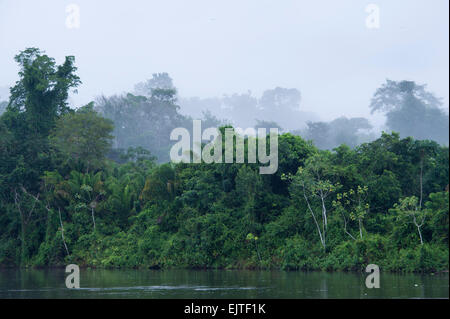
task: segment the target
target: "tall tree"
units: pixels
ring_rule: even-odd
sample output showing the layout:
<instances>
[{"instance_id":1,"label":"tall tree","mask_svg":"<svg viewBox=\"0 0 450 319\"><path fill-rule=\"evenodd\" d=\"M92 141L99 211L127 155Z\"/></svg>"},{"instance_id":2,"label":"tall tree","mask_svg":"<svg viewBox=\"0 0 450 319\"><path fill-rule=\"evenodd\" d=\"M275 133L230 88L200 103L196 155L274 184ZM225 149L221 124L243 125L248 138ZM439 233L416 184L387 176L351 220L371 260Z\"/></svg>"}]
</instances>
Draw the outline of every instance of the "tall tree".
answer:
<instances>
[{"instance_id":1,"label":"tall tree","mask_svg":"<svg viewBox=\"0 0 450 319\"><path fill-rule=\"evenodd\" d=\"M303 200L306 204L307 210L311 215L316 226L321 243L324 249L326 249L326 241L328 225L328 206L329 204L327 199L331 193L335 192L339 188L339 184L332 181L333 172L333 168L330 161L330 155L326 152L321 152L306 159L304 167L299 167L297 174L292 177L291 194L295 200Z\"/></svg>"},{"instance_id":2,"label":"tall tree","mask_svg":"<svg viewBox=\"0 0 450 319\"><path fill-rule=\"evenodd\" d=\"M44 171L53 169L53 163L49 147L48 136L58 118L69 111L67 100L70 90L75 88L81 83L77 75L73 56L67 56L63 64L56 65L55 60L36 48L28 48L15 56L15 60L20 66L19 79L10 90L10 98L6 111L0 118L0 125L7 134L1 138L1 143L8 153L8 161L0 161L0 177L2 181L0 192L4 196L3 200L12 204L15 212L14 225L18 228L8 229L7 236L19 236L21 244L20 263L24 265L29 261L30 253L39 242L42 228L37 226L45 217L44 209L39 203L40 179Z\"/></svg>"},{"instance_id":3,"label":"tall tree","mask_svg":"<svg viewBox=\"0 0 450 319\"><path fill-rule=\"evenodd\" d=\"M377 89L371 101L370 107L372 113L377 112L384 112L387 116L386 124L388 128L394 131L399 132L405 137L411 136L417 139L431 139L443 144L448 145L449 139L449 120L448 115L441 109L442 101L432 93L426 90L426 85L419 85L412 81L394 81L388 80L381 87Z\"/></svg>"},{"instance_id":4,"label":"tall tree","mask_svg":"<svg viewBox=\"0 0 450 319\"><path fill-rule=\"evenodd\" d=\"M22 158L24 167L16 167L11 174L16 184L25 184L37 191L37 182L43 171L49 169L51 165L49 153L48 136L58 118L69 111L67 100L70 89L75 88L81 83L77 75L73 56L67 56L64 63L56 66L55 60L49 57L37 48L29 48L16 55L15 60L20 65L19 79L11 90L10 100L6 112L1 118L14 137L14 144L15 156Z\"/></svg>"},{"instance_id":5,"label":"tall tree","mask_svg":"<svg viewBox=\"0 0 450 319\"><path fill-rule=\"evenodd\" d=\"M111 121L100 116L93 109L93 102L74 112L64 115L57 121L55 129L50 138L53 146L63 154L68 160L72 160L84 167L86 174L92 169L99 168L111 146L113 126Z\"/></svg>"},{"instance_id":6,"label":"tall tree","mask_svg":"<svg viewBox=\"0 0 450 319\"><path fill-rule=\"evenodd\" d=\"M169 101L175 104L177 91L173 83L173 81L169 74L164 72L165 73L154 73L151 78L144 82L141 82L135 85L135 92L140 95L148 97L152 97L164 101Z\"/></svg>"},{"instance_id":7,"label":"tall tree","mask_svg":"<svg viewBox=\"0 0 450 319\"><path fill-rule=\"evenodd\" d=\"M422 233L422 227L424 226L427 216L428 211L421 208L420 203L418 197L412 196L401 199L398 204L394 204L394 208L391 211L398 214L397 218L400 222L407 223L413 223L417 230L419 237L421 245L423 245L424 241Z\"/></svg>"}]
</instances>

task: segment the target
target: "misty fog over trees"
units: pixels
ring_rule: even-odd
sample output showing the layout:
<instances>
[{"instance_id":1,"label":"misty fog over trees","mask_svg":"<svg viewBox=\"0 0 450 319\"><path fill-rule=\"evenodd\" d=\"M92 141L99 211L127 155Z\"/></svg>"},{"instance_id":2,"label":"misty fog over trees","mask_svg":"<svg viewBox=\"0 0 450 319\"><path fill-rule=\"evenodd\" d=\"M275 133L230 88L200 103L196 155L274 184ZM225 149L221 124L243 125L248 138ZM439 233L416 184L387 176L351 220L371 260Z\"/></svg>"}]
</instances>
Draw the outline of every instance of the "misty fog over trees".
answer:
<instances>
[{"instance_id":1,"label":"misty fog over trees","mask_svg":"<svg viewBox=\"0 0 450 319\"><path fill-rule=\"evenodd\" d=\"M149 80L136 84L134 92L123 95L97 97L95 109L105 117L112 120L115 125L113 148L125 150L129 147L143 147L149 150L162 162L167 162L169 150L173 142L169 138L171 130L177 127L191 128L193 119L201 119L203 127L216 127L226 124L243 128L254 127L277 128L282 132L290 132L311 141L320 149L332 149L342 144L352 147L374 140L381 132L374 129L369 119L358 117L353 118L344 116L328 122L319 121L317 115L302 111L301 100L301 93L298 89L278 87L264 91L261 97L255 97L250 93L225 95L221 97L204 98L194 97L179 97L170 75L166 73L157 73ZM440 99L427 90L425 85L420 85L410 81L394 81L388 80L380 88L376 89L370 105L361 107L369 107L372 113L381 112L386 116L385 132L399 132L400 136L434 140L443 145L448 145L449 116L442 107Z\"/></svg>"},{"instance_id":2,"label":"misty fog over trees","mask_svg":"<svg viewBox=\"0 0 450 319\"><path fill-rule=\"evenodd\" d=\"M114 123L114 136L113 147L110 156L120 161L120 156L124 154L129 147L142 147L148 150L161 162L169 162L169 151L174 142L170 140L170 132L178 126L192 130L192 119L201 119L203 128L218 127L226 124L243 128L278 128L280 132L290 132L313 142L318 148L330 150L344 143L352 148L360 144L374 140L381 132L373 127L369 119L361 117L340 117L328 122L320 121L314 113L302 111L301 90L294 88L282 88L266 89L260 97L253 96L251 92L233 94L207 98L179 96L169 73L154 73L150 79L136 84L133 92L119 95L95 97L94 109ZM449 145L449 115L442 107L441 99L428 90L425 84L418 84L413 81L388 81L375 89L370 105L360 107L370 108L371 113L382 113L387 120L381 129L386 132L399 132L401 137L409 137L433 140L443 145ZM6 110L7 101L0 101L0 114Z\"/></svg>"}]
</instances>

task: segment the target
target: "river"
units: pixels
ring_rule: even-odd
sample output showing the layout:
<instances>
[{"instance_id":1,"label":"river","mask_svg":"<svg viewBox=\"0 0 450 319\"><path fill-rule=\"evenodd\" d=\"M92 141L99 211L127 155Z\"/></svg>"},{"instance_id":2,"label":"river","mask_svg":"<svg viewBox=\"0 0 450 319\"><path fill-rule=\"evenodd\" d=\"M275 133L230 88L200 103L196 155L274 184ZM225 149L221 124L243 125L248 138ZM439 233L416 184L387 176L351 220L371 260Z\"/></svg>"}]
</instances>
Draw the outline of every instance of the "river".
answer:
<instances>
[{"instance_id":1,"label":"river","mask_svg":"<svg viewBox=\"0 0 450 319\"><path fill-rule=\"evenodd\" d=\"M190 270L114 270L80 269L80 289L68 289L65 285L66 274L63 269L47 269L43 270L29 269L2 269L0 273L0 298L449 298L449 273L432 275L380 273L380 288L367 289L365 285L365 274L338 272L293 272L271 271L213 270L198 271Z\"/></svg>"}]
</instances>

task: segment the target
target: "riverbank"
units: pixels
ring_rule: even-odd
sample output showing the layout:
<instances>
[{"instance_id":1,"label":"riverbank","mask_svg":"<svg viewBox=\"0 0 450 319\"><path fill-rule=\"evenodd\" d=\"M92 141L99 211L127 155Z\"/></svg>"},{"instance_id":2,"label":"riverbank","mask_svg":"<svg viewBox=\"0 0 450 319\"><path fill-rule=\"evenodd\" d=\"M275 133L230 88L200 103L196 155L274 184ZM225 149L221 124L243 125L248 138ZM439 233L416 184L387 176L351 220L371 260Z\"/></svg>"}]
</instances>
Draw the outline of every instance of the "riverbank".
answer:
<instances>
[{"instance_id":1,"label":"riverbank","mask_svg":"<svg viewBox=\"0 0 450 319\"><path fill-rule=\"evenodd\" d=\"M367 240L362 240L345 242L328 252L319 251L300 247L297 238L297 245L292 245L277 250L272 254L265 252L258 253L245 250L246 258L235 259L225 256L219 256L208 264L192 263L192 258L187 253L174 253L151 259L142 254L131 246L117 246L113 249L106 247L93 247L89 250L70 255L61 260L51 263L44 263L36 258L22 268L30 268L39 269L57 267L64 267L69 264L76 264L81 268L104 269L161 269L222 270L276 270L299 271L343 271L364 273L367 265L372 264L378 265L382 271L393 273L433 273L448 272L449 267L448 248L437 245L424 244L416 247L396 250L388 245L387 241L379 236L374 236L378 238L371 237ZM0 267L7 268L13 268L18 266L13 264L7 265L3 264Z\"/></svg>"}]
</instances>

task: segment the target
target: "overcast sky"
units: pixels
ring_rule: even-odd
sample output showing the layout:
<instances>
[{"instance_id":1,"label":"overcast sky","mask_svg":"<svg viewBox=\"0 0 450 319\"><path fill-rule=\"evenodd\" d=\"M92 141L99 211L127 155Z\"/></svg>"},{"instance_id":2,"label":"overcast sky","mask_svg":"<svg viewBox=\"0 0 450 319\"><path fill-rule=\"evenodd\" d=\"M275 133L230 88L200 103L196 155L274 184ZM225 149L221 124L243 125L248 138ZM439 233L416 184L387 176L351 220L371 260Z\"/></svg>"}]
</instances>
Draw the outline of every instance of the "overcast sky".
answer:
<instances>
[{"instance_id":1,"label":"overcast sky","mask_svg":"<svg viewBox=\"0 0 450 319\"><path fill-rule=\"evenodd\" d=\"M251 90L258 97L264 90L278 86L299 89L303 98L301 106L303 110L316 112L323 120L330 120L338 116L369 116L368 104L373 93L386 79L399 80L405 79L428 84L429 89L444 99L445 106L448 110L449 64L449 0L400 0L372 1L350 0L307 1L293 0L163 0L156 1L44 0L36 1L0 0L0 86L11 86L17 79L17 66L13 60L14 55L27 47L38 47L61 63L65 55L75 55L79 75L83 83L73 100L81 106L101 94L107 95L132 90L134 84L150 77L154 72L169 72L182 97L196 96L207 97ZM378 4L380 11L380 28L369 29L366 25L366 6L370 3ZM66 6L73 3L80 7L80 27L71 29L66 27Z\"/></svg>"}]
</instances>

